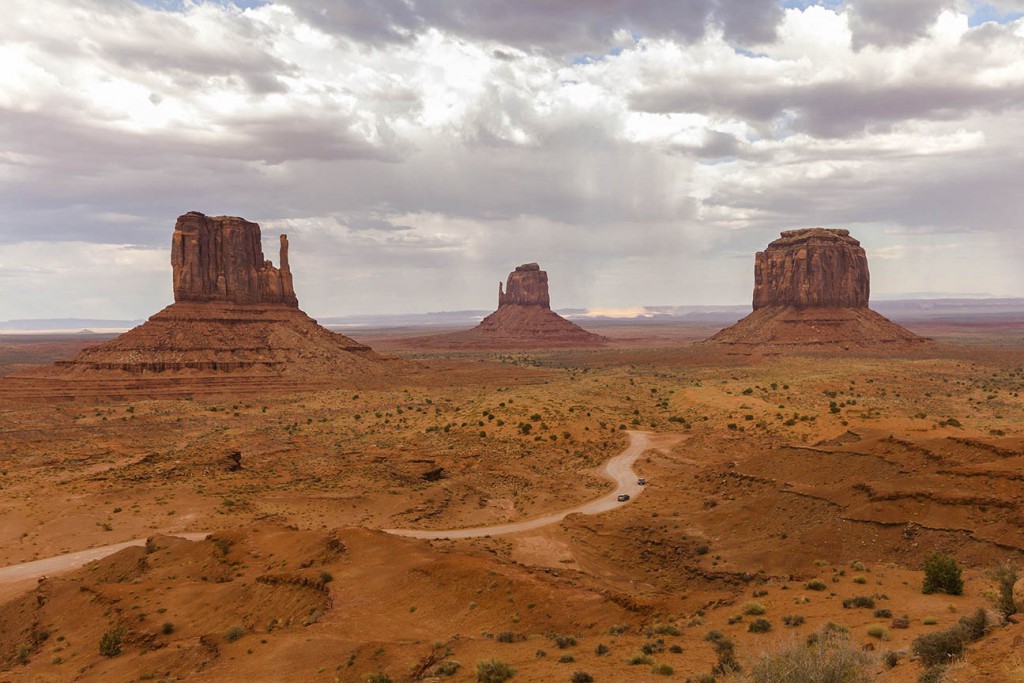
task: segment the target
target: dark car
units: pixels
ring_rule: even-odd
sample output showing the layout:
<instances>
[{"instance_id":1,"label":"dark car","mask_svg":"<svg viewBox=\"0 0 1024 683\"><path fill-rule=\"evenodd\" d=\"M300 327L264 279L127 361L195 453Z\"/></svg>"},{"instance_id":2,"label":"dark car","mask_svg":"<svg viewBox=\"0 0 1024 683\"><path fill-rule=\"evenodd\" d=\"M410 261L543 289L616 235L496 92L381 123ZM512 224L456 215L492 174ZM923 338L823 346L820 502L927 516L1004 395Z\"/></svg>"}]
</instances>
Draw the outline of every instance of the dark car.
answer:
<instances>
[{"instance_id":1,"label":"dark car","mask_svg":"<svg viewBox=\"0 0 1024 683\"><path fill-rule=\"evenodd\" d=\"M645 478L640 478L637 480L637 484L643 486L641 485L646 485L647 482Z\"/></svg>"},{"instance_id":2,"label":"dark car","mask_svg":"<svg viewBox=\"0 0 1024 683\"><path fill-rule=\"evenodd\" d=\"M629 494L622 493L624 494L619 494L617 498L618 501L623 502L628 501L630 498Z\"/></svg>"}]
</instances>

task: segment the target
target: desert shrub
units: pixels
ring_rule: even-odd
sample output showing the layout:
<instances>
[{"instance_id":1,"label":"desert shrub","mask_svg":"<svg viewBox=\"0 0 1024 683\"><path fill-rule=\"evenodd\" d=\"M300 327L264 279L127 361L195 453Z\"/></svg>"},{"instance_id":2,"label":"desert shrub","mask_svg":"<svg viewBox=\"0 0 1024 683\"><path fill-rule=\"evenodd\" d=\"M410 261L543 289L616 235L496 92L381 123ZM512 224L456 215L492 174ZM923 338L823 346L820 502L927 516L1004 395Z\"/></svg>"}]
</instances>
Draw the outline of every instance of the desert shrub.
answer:
<instances>
[{"instance_id":1,"label":"desert shrub","mask_svg":"<svg viewBox=\"0 0 1024 683\"><path fill-rule=\"evenodd\" d=\"M577 645L577 641L574 637L566 635L556 635L552 637L555 644L559 649L566 649Z\"/></svg>"},{"instance_id":2,"label":"desert shrub","mask_svg":"<svg viewBox=\"0 0 1024 683\"><path fill-rule=\"evenodd\" d=\"M458 672L461 668L461 663L455 660L451 660L439 666L432 672L435 677L440 677L451 676Z\"/></svg>"},{"instance_id":3,"label":"desert shrub","mask_svg":"<svg viewBox=\"0 0 1024 683\"><path fill-rule=\"evenodd\" d=\"M477 683L503 683L511 679L515 674L515 669L503 661L491 658L486 660L481 660L477 662Z\"/></svg>"},{"instance_id":4,"label":"desert shrub","mask_svg":"<svg viewBox=\"0 0 1024 683\"><path fill-rule=\"evenodd\" d=\"M883 655L883 660L888 668L894 668L898 664L900 659L902 655L899 651L891 650Z\"/></svg>"},{"instance_id":5,"label":"desert shrub","mask_svg":"<svg viewBox=\"0 0 1024 683\"><path fill-rule=\"evenodd\" d=\"M922 586L922 593L927 594L942 592L951 595L960 595L963 591L962 572L954 557L941 553L933 553L924 560L924 570L925 574Z\"/></svg>"},{"instance_id":6,"label":"desert shrub","mask_svg":"<svg viewBox=\"0 0 1024 683\"><path fill-rule=\"evenodd\" d=\"M745 675L737 679L740 683L867 683L872 680L869 657L841 634L822 631L810 646L795 642L776 651L762 654Z\"/></svg>"},{"instance_id":7,"label":"desert shrub","mask_svg":"<svg viewBox=\"0 0 1024 683\"><path fill-rule=\"evenodd\" d=\"M598 656L604 656L609 653L609 649L606 645L602 644L598 644L595 648L595 654Z\"/></svg>"},{"instance_id":8,"label":"desert shrub","mask_svg":"<svg viewBox=\"0 0 1024 683\"><path fill-rule=\"evenodd\" d=\"M796 627L802 625L805 621L805 617L802 615L786 615L781 618L784 624L789 627Z\"/></svg>"},{"instance_id":9,"label":"desert shrub","mask_svg":"<svg viewBox=\"0 0 1024 683\"><path fill-rule=\"evenodd\" d=\"M593 683L594 679L593 676L586 672L582 671L574 671L570 679L571 683Z\"/></svg>"},{"instance_id":10,"label":"desert shrub","mask_svg":"<svg viewBox=\"0 0 1024 683\"><path fill-rule=\"evenodd\" d=\"M842 606L847 609L854 608L860 608L873 609L875 605L874 599L868 596L858 596L842 600Z\"/></svg>"},{"instance_id":11,"label":"desert shrub","mask_svg":"<svg viewBox=\"0 0 1024 683\"><path fill-rule=\"evenodd\" d=\"M748 624L748 632L755 633L765 633L771 631L772 627L770 622L763 618L759 618Z\"/></svg>"},{"instance_id":12,"label":"desert shrub","mask_svg":"<svg viewBox=\"0 0 1024 683\"><path fill-rule=\"evenodd\" d=\"M173 624L169 622L165 622L162 626L161 632L165 635L173 634L175 628Z\"/></svg>"},{"instance_id":13,"label":"desert shrub","mask_svg":"<svg viewBox=\"0 0 1024 683\"><path fill-rule=\"evenodd\" d=\"M743 604L742 609L743 614L748 615L760 615L765 614L766 610L765 606L762 603L750 601Z\"/></svg>"},{"instance_id":14,"label":"desert shrub","mask_svg":"<svg viewBox=\"0 0 1024 683\"><path fill-rule=\"evenodd\" d=\"M669 652L676 654L679 654L683 652L683 648L680 645L674 644L673 645L669 647Z\"/></svg>"},{"instance_id":15,"label":"desert shrub","mask_svg":"<svg viewBox=\"0 0 1024 683\"><path fill-rule=\"evenodd\" d=\"M900 617L894 617L890 625L890 628L897 629L908 629L910 624L909 616L905 615Z\"/></svg>"},{"instance_id":16,"label":"desert shrub","mask_svg":"<svg viewBox=\"0 0 1024 683\"><path fill-rule=\"evenodd\" d=\"M378 672L370 675L367 679L367 683L393 683L391 678L387 674Z\"/></svg>"},{"instance_id":17,"label":"desert shrub","mask_svg":"<svg viewBox=\"0 0 1024 683\"><path fill-rule=\"evenodd\" d=\"M507 631L499 633L496 637L497 642L506 643L512 643L524 641L526 638L523 634Z\"/></svg>"},{"instance_id":18,"label":"desert shrub","mask_svg":"<svg viewBox=\"0 0 1024 683\"><path fill-rule=\"evenodd\" d=\"M827 584L823 581L819 579L814 579L805 583L805 588L809 590L819 591L823 591L827 589Z\"/></svg>"},{"instance_id":19,"label":"desert shrub","mask_svg":"<svg viewBox=\"0 0 1024 683\"><path fill-rule=\"evenodd\" d=\"M243 627L235 625L237 626L233 626L226 631L224 635L224 639L229 642L233 642L241 638L245 634L245 630Z\"/></svg>"},{"instance_id":20,"label":"desert shrub","mask_svg":"<svg viewBox=\"0 0 1024 683\"><path fill-rule=\"evenodd\" d=\"M674 673L674 669L669 665L665 663L659 663L652 666L652 673L659 675L670 676Z\"/></svg>"},{"instance_id":21,"label":"desert shrub","mask_svg":"<svg viewBox=\"0 0 1024 683\"><path fill-rule=\"evenodd\" d=\"M735 657L735 650L733 642L719 631L709 631L703 639L711 644L717 656L717 662L712 671L713 674L725 674L735 672L739 672L742 668Z\"/></svg>"},{"instance_id":22,"label":"desert shrub","mask_svg":"<svg viewBox=\"0 0 1024 683\"><path fill-rule=\"evenodd\" d=\"M651 628L648 635L664 635L677 636L681 635L681 631L675 626L671 624L657 624Z\"/></svg>"},{"instance_id":23,"label":"desert shrub","mask_svg":"<svg viewBox=\"0 0 1024 683\"><path fill-rule=\"evenodd\" d=\"M561 663L572 663L576 661L573 655L568 653L560 656L558 662Z\"/></svg>"},{"instance_id":24,"label":"desert shrub","mask_svg":"<svg viewBox=\"0 0 1024 683\"><path fill-rule=\"evenodd\" d=\"M918 683L939 683L944 680L946 671L946 665L938 665L927 668L918 678Z\"/></svg>"},{"instance_id":25,"label":"desert shrub","mask_svg":"<svg viewBox=\"0 0 1024 683\"><path fill-rule=\"evenodd\" d=\"M649 655L656 654L663 652L665 648L665 643L663 639L659 639L655 641L648 641L641 646L641 651L645 654Z\"/></svg>"},{"instance_id":26,"label":"desert shrub","mask_svg":"<svg viewBox=\"0 0 1024 683\"><path fill-rule=\"evenodd\" d=\"M861 575L857 575L852 578L852 582L863 585L867 583L867 578Z\"/></svg>"},{"instance_id":27,"label":"desert shrub","mask_svg":"<svg viewBox=\"0 0 1024 683\"><path fill-rule=\"evenodd\" d=\"M118 656L122 653L122 646L125 633L125 629L119 626L110 629L102 634L99 644L99 652L102 656L110 658Z\"/></svg>"},{"instance_id":28,"label":"desert shrub","mask_svg":"<svg viewBox=\"0 0 1024 683\"><path fill-rule=\"evenodd\" d=\"M883 625L870 625L866 631L869 636L883 641L888 639L888 631Z\"/></svg>"},{"instance_id":29,"label":"desert shrub","mask_svg":"<svg viewBox=\"0 0 1024 683\"><path fill-rule=\"evenodd\" d=\"M626 633L629 629L629 624L617 624L609 627L608 631L609 635L620 635Z\"/></svg>"},{"instance_id":30,"label":"desert shrub","mask_svg":"<svg viewBox=\"0 0 1024 683\"><path fill-rule=\"evenodd\" d=\"M922 623L925 625L935 625L938 623L938 619L933 616L927 616L922 619Z\"/></svg>"},{"instance_id":31,"label":"desert shrub","mask_svg":"<svg viewBox=\"0 0 1024 683\"><path fill-rule=\"evenodd\" d=\"M984 636L989 624L988 615L984 609L978 608L973 614L962 617L958 620L958 624L964 627L967 631L968 636L970 640L978 640Z\"/></svg>"},{"instance_id":32,"label":"desert shrub","mask_svg":"<svg viewBox=\"0 0 1024 683\"><path fill-rule=\"evenodd\" d=\"M957 624L949 628L920 636L912 642L912 650L927 668L948 663L952 659L962 655L966 643L970 640L968 628L961 624Z\"/></svg>"},{"instance_id":33,"label":"desert shrub","mask_svg":"<svg viewBox=\"0 0 1024 683\"><path fill-rule=\"evenodd\" d=\"M634 654L628 661L627 659L627 664L632 665L636 665L653 664L653 658L649 654L641 653Z\"/></svg>"},{"instance_id":34,"label":"desert shrub","mask_svg":"<svg viewBox=\"0 0 1024 683\"><path fill-rule=\"evenodd\" d=\"M1014 597L1014 587L1020 576L1015 565L1007 561L993 569L990 574L991 578L995 581L997 589L995 600L996 607L1006 616L1015 614L1017 609Z\"/></svg>"},{"instance_id":35,"label":"desert shrub","mask_svg":"<svg viewBox=\"0 0 1024 683\"><path fill-rule=\"evenodd\" d=\"M874 618L883 618L887 619L892 617L892 613L890 609L880 608L874 611Z\"/></svg>"}]
</instances>

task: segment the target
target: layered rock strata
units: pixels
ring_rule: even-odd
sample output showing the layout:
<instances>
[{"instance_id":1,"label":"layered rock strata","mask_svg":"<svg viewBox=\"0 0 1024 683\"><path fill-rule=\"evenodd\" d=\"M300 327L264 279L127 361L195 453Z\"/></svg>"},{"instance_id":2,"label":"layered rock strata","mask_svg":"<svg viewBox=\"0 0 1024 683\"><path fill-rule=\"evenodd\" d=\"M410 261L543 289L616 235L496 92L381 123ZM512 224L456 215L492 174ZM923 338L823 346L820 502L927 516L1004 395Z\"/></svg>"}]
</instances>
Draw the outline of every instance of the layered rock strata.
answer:
<instances>
[{"instance_id":1,"label":"layered rock strata","mask_svg":"<svg viewBox=\"0 0 1024 683\"><path fill-rule=\"evenodd\" d=\"M713 336L709 342L744 347L812 347L863 348L881 345L919 345L927 341L868 308L870 280L866 254L860 243L845 230L814 228L784 232L763 251L756 254L752 313L734 325Z\"/></svg>"},{"instance_id":2,"label":"layered rock strata","mask_svg":"<svg viewBox=\"0 0 1024 683\"><path fill-rule=\"evenodd\" d=\"M57 362L52 372L77 376L102 371L135 375L225 373L256 375L317 375L375 373L384 359L363 344L324 328L299 309L288 260L288 237L281 235L280 268L264 258L259 225L236 217L209 217L197 212L190 212L178 218L172 238L172 265L175 302L150 318L145 323L108 342L82 351L70 360Z\"/></svg>"}]
</instances>

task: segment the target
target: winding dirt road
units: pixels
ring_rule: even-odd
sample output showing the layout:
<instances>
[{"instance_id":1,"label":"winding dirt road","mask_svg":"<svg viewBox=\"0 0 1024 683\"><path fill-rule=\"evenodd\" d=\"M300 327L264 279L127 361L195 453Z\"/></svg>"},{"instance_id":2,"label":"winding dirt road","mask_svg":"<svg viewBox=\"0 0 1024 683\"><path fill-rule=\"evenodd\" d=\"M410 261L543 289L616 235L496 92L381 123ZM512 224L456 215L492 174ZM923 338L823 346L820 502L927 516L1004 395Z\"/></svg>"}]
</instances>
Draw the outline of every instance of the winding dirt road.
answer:
<instances>
[{"instance_id":1,"label":"winding dirt road","mask_svg":"<svg viewBox=\"0 0 1024 683\"><path fill-rule=\"evenodd\" d=\"M145 545L147 539L143 538L56 556L39 560L12 565L0 568L0 583L12 583L25 580L34 579L51 574L55 574L80 567L92 561L97 560L129 547ZM167 535L175 536L191 540L202 540L209 536L209 532L191 532L187 533L167 532Z\"/></svg>"},{"instance_id":2,"label":"winding dirt road","mask_svg":"<svg viewBox=\"0 0 1024 683\"><path fill-rule=\"evenodd\" d=\"M626 504L617 500L620 494L629 494L632 499L643 491L644 486L637 484L637 475L632 468L638 457L648 448L649 434L641 431L627 431L629 442L623 452L607 461L601 473L616 484L616 488L611 492L599 498L572 508L519 522L490 526L444 530L383 529L389 534L422 539L458 539L509 534L532 530L560 522L570 514L598 514ZM147 541L143 538L8 566L0 568L0 584L10 584L68 571L132 546L142 546ZM208 536L209 532L172 533L167 534L193 540L202 540Z\"/></svg>"},{"instance_id":3,"label":"winding dirt road","mask_svg":"<svg viewBox=\"0 0 1024 683\"><path fill-rule=\"evenodd\" d=\"M618 496L624 493L633 498L643 491L643 487L637 483L638 476L632 468L638 457L648 448L649 434L645 432L628 430L629 443L623 452L607 461L601 473L616 484L615 490L601 497L573 508L518 522L498 525L447 530L384 529L385 533L421 539L459 539L509 534L532 530L560 522L570 514L582 514L589 515L598 514L628 503L617 501Z\"/></svg>"}]
</instances>

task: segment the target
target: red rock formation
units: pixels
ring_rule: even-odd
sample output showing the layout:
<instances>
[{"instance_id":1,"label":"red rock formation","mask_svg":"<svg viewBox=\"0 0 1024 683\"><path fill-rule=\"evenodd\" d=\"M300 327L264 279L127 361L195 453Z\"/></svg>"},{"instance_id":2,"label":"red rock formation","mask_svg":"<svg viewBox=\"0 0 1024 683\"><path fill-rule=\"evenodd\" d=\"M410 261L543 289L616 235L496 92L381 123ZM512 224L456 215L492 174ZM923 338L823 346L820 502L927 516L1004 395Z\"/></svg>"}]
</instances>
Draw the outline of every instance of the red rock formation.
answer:
<instances>
[{"instance_id":1,"label":"red rock formation","mask_svg":"<svg viewBox=\"0 0 1024 683\"><path fill-rule=\"evenodd\" d=\"M383 358L356 341L323 328L298 308L289 266L287 237L281 236L281 266L277 268L263 258L259 225L236 217L209 217L197 212L190 212L178 218L172 240L172 260L175 302L150 318L147 322L104 344L86 349L70 360L58 362L48 373L79 378L98 372L138 376L184 372L194 377L203 373L242 374L249 377L273 375L325 377L379 373Z\"/></svg>"},{"instance_id":2,"label":"red rock formation","mask_svg":"<svg viewBox=\"0 0 1024 683\"><path fill-rule=\"evenodd\" d=\"M508 276L505 292L499 282L499 307L508 305L537 306L548 309L550 308L550 300L548 288L548 279L546 271L542 271L536 262L519 266Z\"/></svg>"},{"instance_id":3,"label":"red rock formation","mask_svg":"<svg viewBox=\"0 0 1024 683\"><path fill-rule=\"evenodd\" d=\"M485 349L573 347L600 346L608 342L604 337L587 331L551 310L547 274L535 262L519 266L508 276L505 289L499 282L498 310L483 319L477 327L467 331L425 338L409 339L409 343L421 347L460 349L480 348Z\"/></svg>"},{"instance_id":4,"label":"red rock formation","mask_svg":"<svg viewBox=\"0 0 1024 683\"><path fill-rule=\"evenodd\" d=\"M780 238L770 243L765 251L757 253L755 259L755 284L753 298L753 310L771 306L865 308L869 305L869 274L866 254L858 241L849 235L849 230L814 229L784 231Z\"/></svg>"},{"instance_id":5,"label":"red rock formation","mask_svg":"<svg viewBox=\"0 0 1024 683\"><path fill-rule=\"evenodd\" d=\"M752 313L737 323L710 338L708 342L754 349L791 348L795 347L856 348L918 345L929 341L912 333L868 308L870 284L866 254L858 241L850 236L848 230L812 229L785 231L755 258L755 281Z\"/></svg>"},{"instance_id":6,"label":"red rock formation","mask_svg":"<svg viewBox=\"0 0 1024 683\"><path fill-rule=\"evenodd\" d=\"M277 303L298 307L288 262L288 243L285 234L280 237L280 269L274 267L263 255L259 225L237 217L208 217L198 212L190 212L178 218L172 240L172 256L173 284L175 301L220 301L240 304Z\"/></svg>"}]
</instances>

